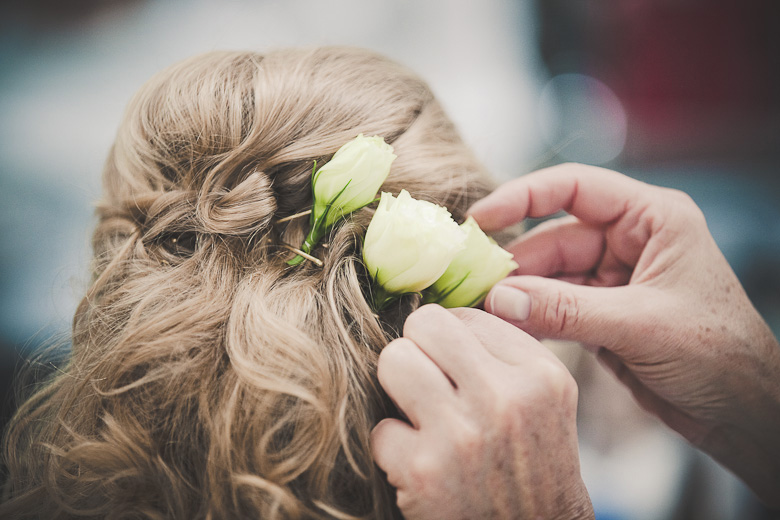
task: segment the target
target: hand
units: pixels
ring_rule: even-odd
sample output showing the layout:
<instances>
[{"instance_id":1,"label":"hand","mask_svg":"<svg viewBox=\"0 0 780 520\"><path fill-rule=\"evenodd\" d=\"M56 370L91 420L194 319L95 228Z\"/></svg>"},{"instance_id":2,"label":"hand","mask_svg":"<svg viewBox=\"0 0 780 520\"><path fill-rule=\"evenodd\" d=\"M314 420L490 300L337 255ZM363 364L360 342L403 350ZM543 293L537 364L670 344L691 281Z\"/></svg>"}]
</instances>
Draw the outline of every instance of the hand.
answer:
<instances>
[{"instance_id":1,"label":"hand","mask_svg":"<svg viewBox=\"0 0 780 520\"><path fill-rule=\"evenodd\" d=\"M445 310L437 305L426 305L410 315L405 324L403 337L388 344L379 357L378 376L381 385L412 424L391 418L381 421L372 432L372 450L377 465L387 473L389 483L397 489L397 503L406 519L566 519L593 518L592 506L580 476L576 427L577 386L565 367L546 349L522 331L486 313L472 309Z\"/></svg>"},{"instance_id":2,"label":"hand","mask_svg":"<svg viewBox=\"0 0 780 520\"><path fill-rule=\"evenodd\" d=\"M780 504L780 347L755 309L709 233L702 213L687 195L674 190L651 186L604 169L569 164L531 174L505 184L469 210L485 231L494 231L528 217L542 217L563 210L571 215L538 226L508 247L520 267L488 295L485 308L535 336L581 341L594 351L632 392L640 405L737 473L772 507Z\"/></svg>"}]
</instances>

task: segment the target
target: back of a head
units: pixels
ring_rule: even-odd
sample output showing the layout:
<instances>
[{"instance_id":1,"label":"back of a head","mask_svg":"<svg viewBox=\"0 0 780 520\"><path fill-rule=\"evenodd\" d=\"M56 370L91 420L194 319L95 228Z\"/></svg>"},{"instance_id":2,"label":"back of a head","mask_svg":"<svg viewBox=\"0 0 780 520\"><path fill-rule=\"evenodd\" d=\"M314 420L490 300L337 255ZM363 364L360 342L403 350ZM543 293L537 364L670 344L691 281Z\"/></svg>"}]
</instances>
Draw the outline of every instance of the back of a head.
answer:
<instances>
[{"instance_id":1,"label":"back of a head","mask_svg":"<svg viewBox=\"0 0 780 520\"><path fill-rule=\"evenodd\" d=\"M353 49L325 48L267 53L221 52L195 57L163 71L144 86L131 103L104 170L104 196L94 237L94 279L75 316L71 361L21 407L6 436L5 455L11 477L6 486L5 512L14 517L203 518L393 517L392 492L371 460L368 436L376 422L392 412L375 379L376 356L418 301L410 296L377 317L367 302L368 280L360 258L361 238L374 210L365 207L334 228L324 246L315 251L325 266L285 264L293 256L282 244L301 244L309 220L277 221L311 206L311 170L358 133L383 136L398 156L381 191L398 192L405 187L413 196L447 206L456 219L490 188L486 176L461 141L425 84L406 69L371 53Z\"/></svg>"}]
</instances>

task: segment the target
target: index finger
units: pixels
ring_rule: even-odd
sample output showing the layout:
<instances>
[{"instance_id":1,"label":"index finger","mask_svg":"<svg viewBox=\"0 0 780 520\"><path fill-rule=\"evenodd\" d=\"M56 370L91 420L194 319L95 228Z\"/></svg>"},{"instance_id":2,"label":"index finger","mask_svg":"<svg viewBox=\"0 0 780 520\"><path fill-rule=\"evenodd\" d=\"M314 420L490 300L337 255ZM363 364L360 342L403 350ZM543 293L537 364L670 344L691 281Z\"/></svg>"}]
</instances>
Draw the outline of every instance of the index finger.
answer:
<instances>
[{"instance_id":1,"label":"index finger","mask_svg":"<svg viewBox=\"0 0 780 520\"><path fill-rule=\"evenodd\" d=\"M490 354L507 364L514 365L519 365L528 359L529 354L555 359L553 354L537 340L527 333L507 322L489 313L474 308L454 308L448 310L465 324L468 329L475 335Z\"/></svg>"},{"instance_id":2,"label":"index finger","mask_svg":"<svg viewBox=\"0 0 780 520\"><path fill-rule=\"evenodd\" d=\"M435 304L429 304L419 308L408 317L404 325L403 337L413 341L439 368L454 384L456 388L473 379L482 376L481 370L488 368L495 360L465 324L445 309Z\"/></svg>"},{"instance_id":3,"label":"index finger","mask_svg":"<svg viewBox=\"0 0 780 520\"><path fill-rule=\"evenodd\" d=\"M472 206L468 212L486 232L500 230L527 217L544 217L563 210L590 224L604 224L616 221L627 211L630 205L644 196L643 192L649 185L613 171L592 166L570 163L540 170L508 182L498 188L492 193Z\"/></svg>"}]
</instances>

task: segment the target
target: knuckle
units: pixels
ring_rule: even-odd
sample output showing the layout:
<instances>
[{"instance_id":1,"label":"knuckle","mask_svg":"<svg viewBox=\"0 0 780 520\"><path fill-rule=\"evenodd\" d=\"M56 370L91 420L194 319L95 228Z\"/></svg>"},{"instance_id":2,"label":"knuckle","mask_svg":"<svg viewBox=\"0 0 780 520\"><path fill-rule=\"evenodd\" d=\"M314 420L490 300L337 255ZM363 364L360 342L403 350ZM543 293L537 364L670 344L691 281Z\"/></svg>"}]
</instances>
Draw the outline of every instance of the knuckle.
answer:
<instances>
[{"instance_id":1,"label":"knuckle","mask_svg":"<svg viewBox=\"0 0 780 520\"><path fill-rule=\"evenodd\" d=\"M579 397L579 392L578 385L575 379L570 375L569 375L563 387L563 398L565 403L571 406L576 410L577 405Z\"/></svg>"},{"instance_id":2,"label":"knuckle","mask_svg":"<svg viewBox=\"0 0 780 520\"><path fill-rule=\"evenodd\" d=\"M570 170L572 169L585 170L593 167L585 164L571 161L560 164L560 168Z\"/></svg>"},{"instance_id":3,"label":"knuckle","mask_svg":"<svg viewBox=\"0 0 780 520\"><path fill-rule=\"evenodd\" d=\"M553 333L561 334L567 331L575 330L579 322L579 307L577 299L575 295L558 290L548 299L542 311L541 319L545 329Z\"/></svg>"},{"instance_id":4,"label":"knuckle","mask_svg":"<svg viewBox=\"0 0 780 520\"><path fill-rule=\"evenodd\" d=\"M389 343L380 353L379 360L394 360L398 359L405 360L412 352L412 350L417 348L415 344L410 340L405 338L398 338Z\"/></svg>"},{"instance_id":5,"label":"knuckle","mask_svg":"<svg viewBox=\"0 0 780 520\"><path fill-rule=\"evenodd\" d=\"M411 489L416 489L424 493L442 479L443 475L438 462L432 455L423 453L413 458L409 463L407 470L408 484Z\"/></svg>"},{"instance_id":6,"label":"knuckle","mask_svg":"<svg viewBox=\"0 0 780 520\"><path fill-rule=\"evenodd\" d=\"M473 363L470 368L470 378L474 381L480 384L484 393L491 395L498 391L495 387L497 383L496 378L496 369L495 364L490 362L493 360L488 359L484 362L478 363Z\"/></svg>"},{"instance_id":7,"label":"knuckle","mask_svg":"<svg viewBox=\"0 0 780 520\"><path fill-rule=\"evenodd\" d=\"M388 429L391 423L391 419L386 418L380 421L370 432L370 443L371 449L374 454L377 454L384 446L387 441Z\"/></svg>"},{"instance_id":8,"label":"knuckle","mask_svg":"<svg viewBox=\"0 0 780 520\"><path fill-rule=\"evenodd\" d=\"M689 194L677 189L665 189L667 201L672 205L672 210L683 218L683 224L690 224L691 222L700 223L705 223L705 218L703 212Z\"/></svg>"},{"instance_id":9,"label":"knuckle","mask_svg":"<svg viewBox=\"0 0 780 520\"><path fill-rule=\"evenodd\" d=\"M678 189L670 188L663 188L664 192L670 200L674 201L677 204L683 206L697 206L693 200L688 193Z\"/></svg>"},{"instance_id":10,"label":"knuckle","mask_svg":"<svg viewBox=\"0 0 780 520\"><path fill-rule=\"evenodd\" d=\"M552 168L558 168L562 171L567 172L571 175L576 176L593 176L595 175L602 176L606 173L613 176L613 172L609 172L603 168L597 166L576 162L567 162L561 164L558 166Z\"/></svg>"},{"instance_id":11,"label":"knuckle","mask_svg":"<svg viewBox=\"0 0 780 520\"><path fill-rule=\"evenodd\" d=\"M430 304L420 307L408 316L404 324L403 331L403 335L407 337L412 337L415 335L415 331L430 328L432 322L433 322L441 317L441 313L446 312L442 307L434 304Z\"/></svg>"},{"instance_id":12,"label":"knuckle","mask_svg":"<svg viewBox=\"0 0 780 520\"><path fill-rule=\"evenodd\" d=\"M393 341L384 347L380 353L377 363L377 374L380 380L386 375L387 370L392 370L398 367L402 367L410 363L413 355L413 350L419 348L412 341L404 338L400 338Z\"/></svg>"},{"instance_id":13,"label":"knuckle","mask_svg":"<svg viewBox=\"0 0 780 520\"><path fill-rule=\"evenodd\" d=\"M493 406L493 416L499 431L504 432L512 431L516 422L521 419L526 415L526 408L527 402L523 399L518 399L513 395L505 395L496 400Z\"/></svg>"},{"instance_id":14,"label":"knuckle","mask_svg":"<svg viewBox=\"0 0 780 520\"><path fill-rule=\"evenodd\" d=\"M415 509L417 502L413 493L404 489L398 489L396 496L396 504L399 509L404 512L410 511Z\"/></svg>"},{"instance_id":15,"label":"knuckle","mask_svg":"<svg viewBox=\"0 0 780 520\"><path fill-rule=\"evenodd\" d=\"M462 421L453 432L453 447L456 453L461 457L465 457L476 454L480 452L483 444L483 438L480 429L473 424L467 421Z\"/></svg>"},{"instance_id":16,"label":"knuckle","mask_svg":"<svg viewBox=\"0 0 780 520\"><path fill-rule=\"evenodd\" d=\"M489 388L489 405L490 415L495 422L495 426L504 431L512 428L516 421L526 413L527 401L527 396L522 389L517 385L506 385L502 388L497 385L492 385L487 387Z\"/></svg>"},{"instance_id":17,"label":"knuckle","mask_svg":"<svg viewBox=\"0 0 780 520\"><path fill-rule=\"evenodd\" d=\"M578 386L568 369L554 357L540 356L520 371L516 371L512 382L504 385L486 385L483 389L486 400L485 405L489 426L504 436L511 436L528 421L536 421L540 417L545 417L561 412L568 417L576 414L578 395ZM464 444L469 440L465 438Z\"/></svg>"},{"instance_id":18,"label":"knuckle","mask_svg":"<svg viewBox=\"0 0 780 520\"><path fill-rule=\"evenodd\" d=\"M540 359L534 368L534 372L541 382L537 387L539 393L552 399L556 402L563 402L568 403L575 402L578 395L578 388L576 382L568 370L563 364L556 360L550 359Z\"/></svg>"}]
</instances>

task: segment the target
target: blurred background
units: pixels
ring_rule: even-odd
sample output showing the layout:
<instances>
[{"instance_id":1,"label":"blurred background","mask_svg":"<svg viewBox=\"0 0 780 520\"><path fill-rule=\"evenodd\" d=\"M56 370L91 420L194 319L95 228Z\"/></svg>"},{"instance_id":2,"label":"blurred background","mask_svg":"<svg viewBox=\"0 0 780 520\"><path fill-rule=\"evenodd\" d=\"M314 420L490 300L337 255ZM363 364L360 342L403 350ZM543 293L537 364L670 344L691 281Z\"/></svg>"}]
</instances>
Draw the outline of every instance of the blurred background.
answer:
<instances>
[{"instance_id":1,"label":"blurred background","mask_svg":"<svg viewBox=\"0 0 780 520\"><path fill-rule=\"evenodd\" d=\"M351 0L164 1L138 0L32 0L0 4L0 373L3 425L14 407L9 390L13 372L31 353L53 341L66 341L71 316L87 284L93 202L99 197L101 169L127 101L146 79L165 66L194 54L216 49L267 49L292 45L347 44L375 49L411 67L427 80L476 153L501 181L559 162L576 161L613 168L651 183L679 188L689 193L705 212L714 237L777 336L780 325L780 3L770 0ZM583 473L600 520L637 519L758 519L773 518L734 477L639 410L624 390L575 347L557 344L555 348L574 372L581 386L580 425Z\"/></svg>"}]
</instances>

